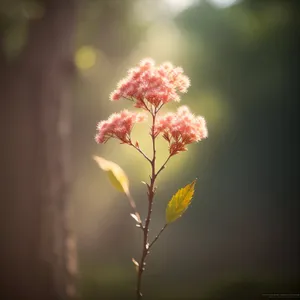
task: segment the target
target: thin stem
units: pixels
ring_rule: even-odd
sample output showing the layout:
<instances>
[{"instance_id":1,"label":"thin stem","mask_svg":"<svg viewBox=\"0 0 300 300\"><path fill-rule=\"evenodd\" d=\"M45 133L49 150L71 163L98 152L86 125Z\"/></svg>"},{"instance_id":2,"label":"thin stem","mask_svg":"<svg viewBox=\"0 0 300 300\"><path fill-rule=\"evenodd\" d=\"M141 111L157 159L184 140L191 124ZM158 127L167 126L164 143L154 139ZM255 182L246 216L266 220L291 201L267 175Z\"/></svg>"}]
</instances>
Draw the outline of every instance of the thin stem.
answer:
<instances>
[{"instance_id":1,"label":"thin stem","mask_svg":"<svg viewBox=\"0 0 300 300\"><path fill-rule=\"evenodd\" d=\"M152 114L152 126L151 133L153 153L153 157L151 161L151 173L150 185L148 185L148 211L147 216L143 230L144 235L143 238L143 251L141 259L139 265L137 283L137 300L140 300L142 297L141 291L142 275L145 268L146 263L145 262L146 258L149 253L149 241L148 243L149 226L151 218L152 209L155 192L155 180L157 175L155 172L156 153L155 136L155 126L156 110L154 110Z\"/></svg>"},{"instance_id":2,"label":"thin stem","mask_svg":"<svg viewBox=\"0 0 300 300\"><path fill-rule=\"evenodd\" d=\"M153 245L158 239L167 226L167 224L165 224L163 228L162 228L158 234L150 244L148 249L150 250L150 249Z\"/></svg>"},{"instance_id":3,"label":"thin stem","mask_svg":"<svg viewBox=\"0 0 300 300\"><path fill-rule=\"evenodd\" d=\"M163 103L158 107L157 108L156 112L160 112L159 111L164 105L164 103Z\"/></svg>"},{"instance_id":4,"label":"thin stem","mask_svg":"<svg viewBox=\"0 0 300 300\"><path fill-rule=\"evenodd\" d=\"M142 154L147 161L151 164L152 164L151 158L150 160L149 157L139 148L130 142L130 144L129 145L135 148L138 152Z\"/></svg>"},{"instance_id":5,"label":"thin stem","mask_svg":"<svg viewBox=\"0 0 300 300\"><path fill-rule=\"evenodd\" d=\"M134 102L134 99L132 98L127 97L123 96L121 97L125 99L126 100L130 100L128 101Z\"/></svg>"},{"instance_id":6,"label":"thin stem","mask_svg":"<svg viewBox=\"0 0 300 300\"><path fill-rule=\"evenodd\" d=\"M171 157L172 156L171 153L165 162L161 167L156 174L156 178L158 176L160 172L164 169L167 163Z\"/></svg>"},{"instance_id":7,"label":"thin stem","mask_svg":"<svg viewBox=\"0 0 300 300\"><path fill-rule=\"evenodd\" d=\"M150 113L152 114L151 110L149 109L145 102L146 101L142 101L144 105L146 110Z\"/></svg>"}]
</instances>

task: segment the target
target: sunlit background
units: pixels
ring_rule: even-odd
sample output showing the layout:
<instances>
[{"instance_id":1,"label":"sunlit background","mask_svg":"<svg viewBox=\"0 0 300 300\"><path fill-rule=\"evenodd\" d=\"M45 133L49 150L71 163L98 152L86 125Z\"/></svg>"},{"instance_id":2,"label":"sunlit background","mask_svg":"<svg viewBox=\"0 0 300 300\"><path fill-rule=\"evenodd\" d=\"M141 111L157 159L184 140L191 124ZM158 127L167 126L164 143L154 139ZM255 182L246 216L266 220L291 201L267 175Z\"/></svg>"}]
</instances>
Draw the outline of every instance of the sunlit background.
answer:
<instances>
[{"instance_id":1,"label":"sunlit background","mask_svg":"<svg viewBox=\"0 0 300 300\"><path fill-rule=\"evenodd\" d=\"M297 145L289 144L288 133L294 124L295 112L292 107L295 97L289 85L294 83L287 74L293 66L296 53L293 47L300 20L296 1L206 0L88 0L79 11L74 59L77 71L76 80L73 85L73 127L72 136L73 186L71 195L79 255L79 287L83 299L122 299L134 295L136 273L131 258L140 259L142 238L130 215L130 208L124 195L116 191L92 159L95 154L118 163L128 174L131 190L142 216L146 215L146 188L140 181L148 181L149 165L134 149L113 140L102 146L94 142L96 123L125 108L136 110L129 101L110 102L109 96L128 69L146 57L152 57L158 64L167 61L182 67L191 80L189 92L183 95L180 104L189 106L195 114L204 116L208 123L209 138L197 144L189 146L189 150L174 157L159 177L150 234L153 238L164 223L166 204L177 189L198 178L194 200L187 213L164 232L148 259L143 281L143 291L148 299L216 299L259 299L262 294L299 292L298 221L299 201L291 189L294 173L292 157L297 153ZM14 60L26 42L28 20L42 17L44 8L37 1L1 1L0 13L6 21L3 48L10 60ZM134 128L133 135L147 154L151 151L148 133L149 123ZM167 143L161 139L158 145L158 164L162 163L167 156ZM170 104L167 109L174 111L179 104Z\"/></svg>"}]
</instances>

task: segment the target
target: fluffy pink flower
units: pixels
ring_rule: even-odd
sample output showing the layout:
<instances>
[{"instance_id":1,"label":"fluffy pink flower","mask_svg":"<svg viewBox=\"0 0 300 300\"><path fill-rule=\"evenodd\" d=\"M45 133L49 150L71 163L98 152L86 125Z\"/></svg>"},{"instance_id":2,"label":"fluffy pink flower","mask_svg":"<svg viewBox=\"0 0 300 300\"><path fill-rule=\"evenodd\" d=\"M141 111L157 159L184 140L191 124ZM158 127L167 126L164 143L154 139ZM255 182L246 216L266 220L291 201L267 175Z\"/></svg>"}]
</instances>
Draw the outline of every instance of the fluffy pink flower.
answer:
<instances>
[{"instance_id":1,"label":"fluffy pink flower","mask_svg":"<svg viewBox=\"0 0 300 300\"><path fill-rule=\"evenodd\" d=\"M162 133L163 137L169 142L170 148L170 154L172 155L176 154L181 151L186 151L186 145L191 143L200 141L203 139L208 137L208 133L205 119L200 116L194 116L189 110L188 106L182 106L178 108L177 113L168 113L161 117L157 118L155 131L156 135Z\"/></svg>"},{"instance_id":2,"label":"fluffy pink flower","mask_svg":"<svg viewBox=\"0 0 300 300\"><path fill-rule=\"evenodd\" d=\"M147 114L141 113L129 112L128 110L124 110L119 113L115 113L110 116L108 120L99 122L97 126L98 132L95 137L95 141L98 143L104 143L110 138L115 138L119 139L123 143L131 143L130 135L132 130L135 123L143 122L147 118Z\"/></svg>"},{"instance_id":3,"label":"fluffy pink flower","mask_svg":"<svg viewBox=\"0 0 300 300\"><path fill-rule=\"evenodd\" d=\"M190 85L189 78L183 74L183 69L179 67L175 67L170 63L166 62L159 66L155 66L155 62L151 59L145 59L140 62L138 66L129 70L128 72L128 76L119 82L116 90L111 93L110 98L112 101L116 101L122 98L128 98L136 101L135 106L142 108L147 108L149 103L156 107L172 101L180 102L180 98L177 92L185 93Z\"/></svg>"}]
</instances>

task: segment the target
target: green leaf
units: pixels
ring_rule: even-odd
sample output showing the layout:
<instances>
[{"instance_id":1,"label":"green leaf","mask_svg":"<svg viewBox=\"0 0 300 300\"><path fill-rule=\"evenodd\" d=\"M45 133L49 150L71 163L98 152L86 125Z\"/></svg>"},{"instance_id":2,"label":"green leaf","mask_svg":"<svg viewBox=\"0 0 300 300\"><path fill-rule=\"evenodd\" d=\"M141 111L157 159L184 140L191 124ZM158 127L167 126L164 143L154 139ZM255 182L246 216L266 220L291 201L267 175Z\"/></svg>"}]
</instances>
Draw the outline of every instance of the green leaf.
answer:
<instances>
[{"instance_id":1,"label":"green leaf","mask_svg":"<svg viewBox=\"0 0 300 300\"><path fill-rule=\"evenodd\" d=\"M109 161L101 157L97 156L93 156L93 158L97 163L101 169L107 172L108 177L115 188L121 192L123 192L127 195L129 195L129 181L127 176L121 167L115 163L111 161Z\"/></svg>"},{"instance_id":2,"label":"green leaf","mask_svg":"<svg viewBox=\"0 0 300 300\"><path fill-rule=\"evenodd\" d=\"M169 202L166 211L166 220L167 224L171 223L178 219L186 210L190 204L193 196L194 194L194 188L196 181L195 179L193 182L187 185L183 188L179 189Z\"/></svg>"}]
</instances>

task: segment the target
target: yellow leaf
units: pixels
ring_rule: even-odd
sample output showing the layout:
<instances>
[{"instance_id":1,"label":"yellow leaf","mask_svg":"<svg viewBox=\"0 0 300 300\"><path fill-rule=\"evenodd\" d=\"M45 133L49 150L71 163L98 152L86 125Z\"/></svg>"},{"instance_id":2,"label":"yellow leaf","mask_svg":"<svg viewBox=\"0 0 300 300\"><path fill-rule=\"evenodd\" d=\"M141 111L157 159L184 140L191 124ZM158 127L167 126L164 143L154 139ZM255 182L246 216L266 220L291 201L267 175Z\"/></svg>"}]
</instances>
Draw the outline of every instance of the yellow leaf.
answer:
<instances>
[{"instance_id":1,"label":"yellow leaf","mask_svg":"<svg viewBox=\"0 0 300 300\"><path fill-rule=\"evenodd\" d=\"M186 211L186 210L190 204L193 196L194 194L194 188L196 181L195 179L193 182L187 185L183 188L179 189L169 202L166 211L166 220L167 224L173 222L183 215L182 214Z\"/></svg>"},{"instance_id":2,"label":"yellow leaf","mask_svg":"<svg viewBox=\"0 0 300 300\"><path fill-rule=\"evenodd\" d=\"M97 163L101 169L107 172L108 177L115 188L121 192L123 192L127 195L129 195L129 181L127 176L121 167L115 163L111 161L109 161L101 157L97 156L93 156L93 158Z\"/></svg>"}]
</instances>

